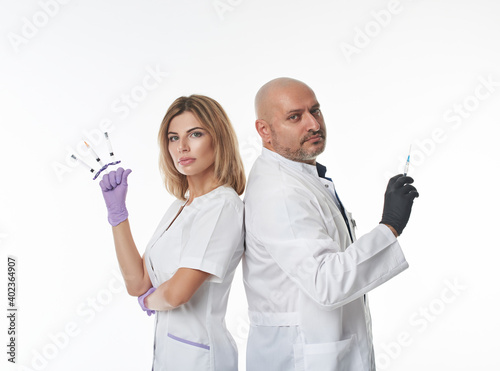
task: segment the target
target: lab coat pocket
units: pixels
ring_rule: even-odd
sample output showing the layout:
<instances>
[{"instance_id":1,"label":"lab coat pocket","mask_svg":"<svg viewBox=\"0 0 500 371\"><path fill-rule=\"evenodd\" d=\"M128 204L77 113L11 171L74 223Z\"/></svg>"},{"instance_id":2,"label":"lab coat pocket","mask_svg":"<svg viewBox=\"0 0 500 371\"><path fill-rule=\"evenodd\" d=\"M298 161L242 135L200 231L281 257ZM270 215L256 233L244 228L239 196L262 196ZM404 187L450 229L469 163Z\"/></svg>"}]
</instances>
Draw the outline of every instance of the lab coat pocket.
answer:
<instances>
[{"instance_id":1,"label":"lab coat pocket","mask_svg":"<svg viewBox=\"0 0 500 371\"><path fill-rule=\"evenodd\" d=\"M302 344L303 367L305 371L319 370L330 371L359 371L364 369L355 334L350 338L345 340L329 343L307 344ZM296 357L301 355L296 353Z\"/></svg>"},{"instance_id":2,"label":"lab coat pocket","mask_svg":"<svg viewBox=\"0 0 500 371\"><path fill-rule=\"evenodd\" d=\"M166 358L168 365L168 369L177 370L197 370L210 369L210 346L178 337L168 332L167 344L168 350L168 354Z\"/></svg>"}]
</instances>

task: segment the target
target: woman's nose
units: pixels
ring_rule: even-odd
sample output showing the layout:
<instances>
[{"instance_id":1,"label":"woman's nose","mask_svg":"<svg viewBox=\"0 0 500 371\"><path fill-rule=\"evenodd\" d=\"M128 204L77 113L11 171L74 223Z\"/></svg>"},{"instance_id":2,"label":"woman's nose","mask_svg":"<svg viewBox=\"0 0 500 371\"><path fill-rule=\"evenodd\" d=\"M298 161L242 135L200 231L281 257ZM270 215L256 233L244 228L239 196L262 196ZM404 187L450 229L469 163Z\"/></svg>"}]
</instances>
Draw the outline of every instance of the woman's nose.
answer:
<instances>
[{"instance_id":1,"label":"woman's nose","mask_svg":"<svg viewBox=\"0 0 500 371\"><path fill-rule=\"evenodd\" d=\"M180 139L178 142L178 149L179 153L185 152L189 150L189 148L185 140L186 139Z\"/></svg>"}]
</instances>

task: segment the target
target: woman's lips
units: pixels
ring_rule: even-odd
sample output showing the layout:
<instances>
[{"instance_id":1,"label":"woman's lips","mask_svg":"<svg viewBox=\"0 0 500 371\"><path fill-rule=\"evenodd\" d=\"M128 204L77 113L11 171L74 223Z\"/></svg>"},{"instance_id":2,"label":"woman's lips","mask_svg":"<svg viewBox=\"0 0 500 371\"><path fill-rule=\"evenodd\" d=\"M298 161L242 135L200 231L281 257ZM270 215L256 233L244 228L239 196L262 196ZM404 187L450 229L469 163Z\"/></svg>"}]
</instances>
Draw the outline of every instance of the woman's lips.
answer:
<instances>
[{"instance_id":1,"label":"woman's lips","mask_svg":"<svg viewBox=\"0 0 500 371\"><path fill-rule=\"evenodd\" d=\"M184 166L191 164L196 160L195 158L183 157L179 159L178 162L179 165Z\"/></svg>"}]
</instances>

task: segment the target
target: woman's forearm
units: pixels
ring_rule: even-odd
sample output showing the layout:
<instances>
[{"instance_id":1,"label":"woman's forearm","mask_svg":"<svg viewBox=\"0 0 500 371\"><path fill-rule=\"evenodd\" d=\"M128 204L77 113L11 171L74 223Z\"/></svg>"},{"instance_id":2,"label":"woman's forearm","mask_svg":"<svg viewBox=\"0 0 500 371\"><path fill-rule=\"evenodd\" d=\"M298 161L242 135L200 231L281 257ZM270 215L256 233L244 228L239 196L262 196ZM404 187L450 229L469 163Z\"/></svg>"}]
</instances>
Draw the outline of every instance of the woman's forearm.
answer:
<instances>
[{"instance_id":1,"label":"woman's forearm","mask_svg":"<svg viewBox=\"0 0 500 371\"><path fill-rule=\"evenodd\" d=\"M144 299L144 303L147 308L157 311L163 311L170 310L178 306L178 304L174 306L167 301L168 293L167 294L168 288L168 281L158 287L156 291L149 295Z\"/></svg>"},{"instance_id":2,"label":"woman's forearm","mask_svg":"<svg viewBox=\"0 0 500 371\"><path fill-rule=\"evenodd\" d=\"M143 260L139 253L132 237L129 221L127 219L116 226L112 227L116 253L122 275L123 276L128 293L133 296L140 296L152 286L147 272L144 267Z\"/></svg>"},{"instance_id":3,"label":"woman's forearm","mask_svg":"<svg viewBox=\"0 0 500 371\"><path fill-rule=\"evenodd\" d=\"M209 273L189 268L179 268L175 274L171 278L160 285L155 292L147 296L144 300L146 307L153 310L162 311L169 310L180 306L188 302L195 293L210 275Z\"/></svg>"}]
</instances>

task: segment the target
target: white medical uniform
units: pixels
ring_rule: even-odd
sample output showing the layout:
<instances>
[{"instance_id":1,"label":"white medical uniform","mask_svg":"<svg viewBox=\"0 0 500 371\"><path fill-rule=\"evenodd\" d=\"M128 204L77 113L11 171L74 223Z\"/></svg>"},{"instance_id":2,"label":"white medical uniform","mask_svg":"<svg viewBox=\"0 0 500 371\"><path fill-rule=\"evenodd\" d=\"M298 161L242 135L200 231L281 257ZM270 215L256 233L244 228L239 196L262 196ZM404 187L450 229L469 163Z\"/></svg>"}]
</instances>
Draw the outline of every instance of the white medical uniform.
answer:
<instances>
[{"instance_id":1,"label":"white medical uniform","mask_svg":"<svg viewBox=\"0 0 500 371\"><path fill-rule=\"evenodd\" d=\"M244 281L249 305L250 329L247 348L247 371L275 370L362 371L375 370L371 331L371 321L367 301L364 294L406 269L408 265L396 239L388 227L381 224L352 244L346 224L336 202L332 182L319 178L315 166L289 160L265 148L256 161L250 173L245 198L246 249L243 264ZM351 214L347 213L354 240L354 229Z\"/></svg>"},{"instance_id":2,"label":"white medical uniform","mask_svg":"<svg viewBox=\"0 0 500 371\"><path fill-rule=\"evenodd\" d=\"M188 302L173 310L156 312L155 344L153 366L154 371L173 370L177 371L202 370L237 370L237 349L234 341L225 326L225 316L229 292L234 273L243 253L244 234L243 227L243 203L235 191L231 187L222 186L202 196L195 198L191 204L185 207L175 220L169 227L184 202L178 200L173 203L164 216L146 249L145 260L149 276L155 288L172 277L178 268L188 268L200 270L212 275L205 281Z\"/></svg>"}]
</instances>

